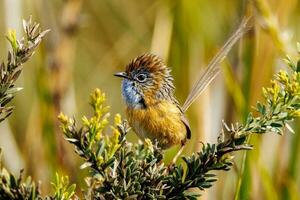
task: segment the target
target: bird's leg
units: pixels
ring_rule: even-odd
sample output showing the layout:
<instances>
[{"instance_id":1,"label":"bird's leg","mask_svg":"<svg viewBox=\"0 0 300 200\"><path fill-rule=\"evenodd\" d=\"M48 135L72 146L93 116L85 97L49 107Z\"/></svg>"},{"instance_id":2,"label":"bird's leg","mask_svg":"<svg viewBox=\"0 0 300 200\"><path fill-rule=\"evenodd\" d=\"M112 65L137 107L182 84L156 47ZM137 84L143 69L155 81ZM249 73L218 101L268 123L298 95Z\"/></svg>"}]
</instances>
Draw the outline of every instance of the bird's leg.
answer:
<instances>
[{"instance_id":1,"label":"bird's leg","mask_svg":"<svg viewBox=\"0 0 300 200\"><path fill-rule=\"evenodd\" d=\"M181 147L173 159L171 165L174 165L176 162L178 158L182 153L183 149L184 151L185 143L183 143L182 142Z\"/></svg>"}]
</instances>

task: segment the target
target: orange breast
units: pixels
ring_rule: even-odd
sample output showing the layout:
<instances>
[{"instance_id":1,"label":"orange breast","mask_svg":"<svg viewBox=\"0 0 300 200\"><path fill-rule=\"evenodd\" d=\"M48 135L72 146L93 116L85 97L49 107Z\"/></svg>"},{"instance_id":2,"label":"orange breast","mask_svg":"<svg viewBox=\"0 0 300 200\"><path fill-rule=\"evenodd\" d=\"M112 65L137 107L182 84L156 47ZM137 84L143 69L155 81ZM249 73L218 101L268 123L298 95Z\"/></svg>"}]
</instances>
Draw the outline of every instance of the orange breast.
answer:
<instances>
[{"instance_id":1,"label":"orange breast","mask_svg":"<svg viewBox=\"0 0 300 200\"><path fill-rule=\"evenodd\" d=\"M141 139L150 138L153 142L156 138L158 141L160 146L164 149L168 148L174 145L181 144L186 138L186 128L184 124L181 120L181 113L177 106L167 101L162 101L143 109L133 109L128 107L126 111L127 116L129 123L136 133Z\"/></svg>"}]
</instances>

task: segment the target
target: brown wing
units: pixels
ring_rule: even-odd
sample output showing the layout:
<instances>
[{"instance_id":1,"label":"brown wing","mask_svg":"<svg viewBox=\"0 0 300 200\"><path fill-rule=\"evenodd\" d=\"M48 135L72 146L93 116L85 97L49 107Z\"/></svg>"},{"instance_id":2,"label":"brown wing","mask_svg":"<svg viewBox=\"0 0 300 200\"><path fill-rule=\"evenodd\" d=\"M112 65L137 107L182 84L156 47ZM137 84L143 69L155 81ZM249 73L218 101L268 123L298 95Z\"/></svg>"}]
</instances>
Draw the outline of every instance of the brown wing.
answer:
<instances>
[{"instance_id":1,"label":"brown wing","mask_svg":"<svg viewBox=\"0 0 300 200\"><path fill-rule=\"evenodd\" d=\"M181 114L180 118L184 125L185 125L186 129L186 137L187 139L191 139L191 131L189 123L179 103L175 97L174 98L173 94L172 94L168 96L169 100L170 100L176 105L179 110L180 110Z\"/></svg>"}]
</instances>

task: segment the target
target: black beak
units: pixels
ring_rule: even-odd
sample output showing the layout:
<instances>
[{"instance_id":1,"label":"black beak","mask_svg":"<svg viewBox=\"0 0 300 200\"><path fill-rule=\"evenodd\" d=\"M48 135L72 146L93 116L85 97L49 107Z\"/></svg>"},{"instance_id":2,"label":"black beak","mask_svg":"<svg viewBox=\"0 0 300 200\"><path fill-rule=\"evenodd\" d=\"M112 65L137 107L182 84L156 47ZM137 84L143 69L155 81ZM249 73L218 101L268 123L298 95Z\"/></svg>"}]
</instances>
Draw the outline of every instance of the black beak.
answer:
<instances>
[{"instance_id":1,"label":"black beak","mask_svg":"<svg viewBox=\"0 0 300 200\"><path fill-rule=\"evenodd\" d=\"M127 78L128 79L129 78L126 72L117 72L119 73L115 73L114 76L120 77L123 78Z\"/></svg>"}]
</instances>

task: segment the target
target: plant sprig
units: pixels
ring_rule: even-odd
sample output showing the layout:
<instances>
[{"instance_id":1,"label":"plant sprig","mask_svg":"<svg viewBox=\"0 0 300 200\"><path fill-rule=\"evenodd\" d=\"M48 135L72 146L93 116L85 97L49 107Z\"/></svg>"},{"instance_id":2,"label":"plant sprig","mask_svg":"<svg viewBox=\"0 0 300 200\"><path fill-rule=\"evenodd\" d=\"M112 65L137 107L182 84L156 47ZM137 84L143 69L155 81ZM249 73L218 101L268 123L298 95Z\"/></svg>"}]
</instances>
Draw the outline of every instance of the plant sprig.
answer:
<instances>
[{"instance_id":1,"label":"plant sprig","mask_svg":"<svg viewBox=\"0 0 300 200\"><path fill-rule=\"evenodd\" d=\"M7 118L13 112L13 106L6 106L13 98L16 92L20 91L23 88L15 87L15 83L22 71L22 65L31 58L37 48L45 35L49 30L42 31L39 27L39 23L32 22L31 17L28 21L23 20L23 28L25 33L24 37L19 40L16 37L16 32L12 30L8 32L7 37L12 49L8 53L7 63L2 62L0 65L0 122ZM54 193L53 197L51 196L42 197L39 187L30 177L24 178L23 174L23 170L20 171L20 175L17 177L4 168L1 163L2 152L0 148L0 199L6 199L15 200L26 199L39 200L43 199L64 200L72 198L74 195L75 185L69 186L68 178L56 176L56 180L54 183Z\"/></svg>"},{"instance_id":2,"label":"plant sprig","mask_svg":"<svg viewBox=\"0 0 300 200\"><path fill-rule=\"evenodd\" d=\"M34 53L34 52L41 42L43 38L50 30L46 30L42 31L39 27L39 24L34 22L30 19L27 21L23 20L23 27L25 35L19 41L16 37L16 33L13 29L9 31L6 37L8 40L12 50L8 52L7 62L2 62L0 65L0 122L7 118L11 114L13 110L13 106L7 106L8 103L14 98L14 94L23 88L15 87L15 82L18 78L22 71L22 66Z\"/></svg>"},{"instance_id":3,"label":"plant sprig","mask_svg":"<svg viewBox=\"0 0 300 200\"><path fill-rule=\"evenodd\" d=\"M37 200L41 199L39 188L31 179L29 176L25 181L23 175L23 171L22 169L18 178L17 178L5 169L1 164L1 162L2 152L0 148L0 199L8 199L12 200L27 199L37 199Z\"/></svg>"},{"instance_id":4,"label":"plant sprig","mask_svg":"<svg viewBox=\"0 0 300 200\"><path fill-rule=\"evenodd\" d=\"M55 178L55 182L52 183L52 185L54 189L55 193L53 197L48 197L49 199L60 200L68 200L72 198L75 194L76 185L74 184L70 185L68 176L59 176L57 172L56 174Z\"/></svg>"}]
</instances>

